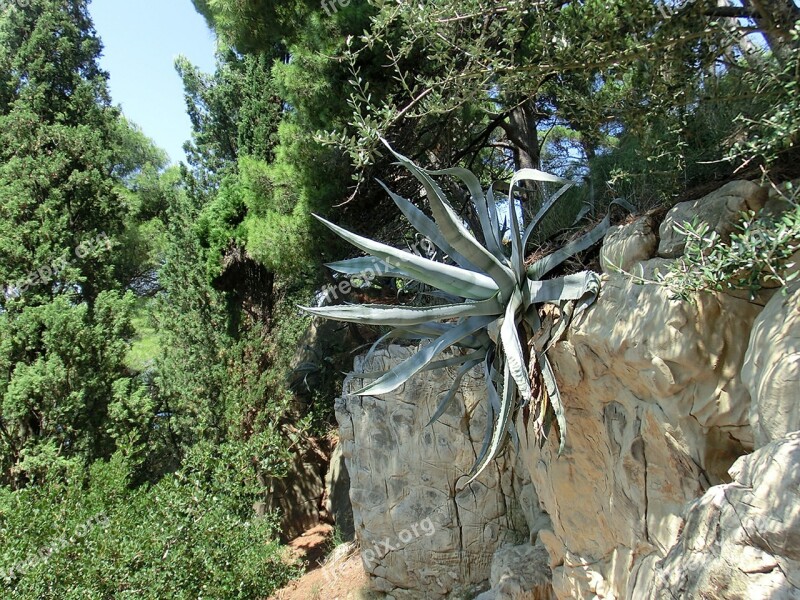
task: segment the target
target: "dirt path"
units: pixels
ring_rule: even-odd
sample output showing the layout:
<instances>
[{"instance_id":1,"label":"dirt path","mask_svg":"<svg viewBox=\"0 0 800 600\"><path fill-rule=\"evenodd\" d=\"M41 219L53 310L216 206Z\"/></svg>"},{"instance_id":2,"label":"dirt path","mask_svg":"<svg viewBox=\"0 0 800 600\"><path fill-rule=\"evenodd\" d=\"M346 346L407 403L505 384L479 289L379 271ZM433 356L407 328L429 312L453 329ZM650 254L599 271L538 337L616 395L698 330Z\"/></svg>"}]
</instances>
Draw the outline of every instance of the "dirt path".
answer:
<instances>
[{"instance_id":1,"label":"dirt path","mask_svg":"<svg viewBox=\"0 0 800 600\"><path fill-rule=\"evenodd\" d=\"M331 552L331 540L332 528L328 525L320 525L308 531L288 544L297 559L303 561L307 566L307 573L275 593L267 600L370 600L375 597L366 590L368 580L363 568L360 556L353 545L343 545Z\"/></svg>"}]
</instances>

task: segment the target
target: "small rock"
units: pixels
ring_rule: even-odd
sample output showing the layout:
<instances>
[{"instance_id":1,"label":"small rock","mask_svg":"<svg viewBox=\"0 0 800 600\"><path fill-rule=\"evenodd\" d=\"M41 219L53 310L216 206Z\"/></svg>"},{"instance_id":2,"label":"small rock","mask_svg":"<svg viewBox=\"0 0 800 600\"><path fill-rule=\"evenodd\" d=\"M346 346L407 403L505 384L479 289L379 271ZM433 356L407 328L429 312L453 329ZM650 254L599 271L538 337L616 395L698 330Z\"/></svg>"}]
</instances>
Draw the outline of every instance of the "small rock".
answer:
<instances>
[{"instance_id":1,"label":"small rock","mask_svg":"<svg viewBox=\"0 0 800 600\"><path fill-rule=\"evenodd\" d=\"M763 207L767 201L768 195L767 189L749 181L740 180L731 182L702 198L677 204L667 214L659 229L660 239L658 255L663 258L675 258L684 254L686 242L686 236L676 231L674 227L688 224L695 220L707 224L725 240L729 239L730 235L740 221L739 215L742 211L749 210L757 211Z\"/></svg>"}]
</instances>

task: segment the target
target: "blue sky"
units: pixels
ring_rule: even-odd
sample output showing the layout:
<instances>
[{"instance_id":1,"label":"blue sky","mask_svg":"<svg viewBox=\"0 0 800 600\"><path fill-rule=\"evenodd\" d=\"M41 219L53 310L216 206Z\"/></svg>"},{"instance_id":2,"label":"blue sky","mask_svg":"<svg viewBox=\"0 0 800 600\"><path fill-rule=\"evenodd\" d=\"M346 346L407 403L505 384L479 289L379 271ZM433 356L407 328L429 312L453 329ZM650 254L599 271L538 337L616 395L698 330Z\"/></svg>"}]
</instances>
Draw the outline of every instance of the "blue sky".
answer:
<instances>
[{"instance_id":1,"label":"blue sky","mask_svg":"<svg viewBox=\"0 0 800 600\"><path fill-rule=\"evenodd\" d=\"M142 127L143 131L168 153L173 162L184 160L182 145L190 136L190 122L186 113L181 82L174 68L174 59L182 54L205 72L212 72L214 63L215 38L203 19L195 10L190 0L91 0L90 11L98 33L105 45L101 65L110 75L110 90L114 104L119 104L128 118Z\"/></svg>"}]
</instances>

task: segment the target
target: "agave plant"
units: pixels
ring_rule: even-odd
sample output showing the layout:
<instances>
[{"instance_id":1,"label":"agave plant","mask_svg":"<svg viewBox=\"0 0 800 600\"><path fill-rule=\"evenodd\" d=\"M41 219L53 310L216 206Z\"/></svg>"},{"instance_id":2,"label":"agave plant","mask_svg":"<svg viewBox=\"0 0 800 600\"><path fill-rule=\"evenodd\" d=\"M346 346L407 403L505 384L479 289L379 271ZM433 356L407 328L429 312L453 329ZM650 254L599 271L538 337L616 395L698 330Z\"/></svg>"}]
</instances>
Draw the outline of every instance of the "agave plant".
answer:
<instances>
[{"instance_id":1,"label":"agave plant","mask_svg":"<svg viewBox=\"0 0 800 600\"><path fill-rule=\"evenodd\" d=\"M528 407L537 436L541 439L554 415L560 435L559 453L563 450L567 433L564 409L546 350L562 336L571 321L591 304L599 293L599 275L589 271L543 279L566 259L598 242L610 225L609 216L586 235L527 266L525 262L525 247L537 226L574 182L534 169L523 169L514 175L509 186L507 227L510 237L510 252L506 253L492 186L485 194L476 176L462 167L428 172L388 147L399 163L408 169L424 187L433 220L408 201L383 186L412 226L434 244L453 264L431 260L355 234L317 216L332 231L368 255L326 265L344 275L362 275L367 272L413 280L434 287L451 303L425 307L374 305L347 305L315 308L301 307L309 313L330 319L394 327L373 345L370 354L385 340L401 338L424 342L417 352L387 372L358 374L370 383L354 393L358 395L378 395L390 393L420 371L452 366L459 366L452 386L439 403L430 423L441 417L455 396L463 377L473 368L482 364L487 384L488 410L486 433L467 486L501 453L508 438L519 444L513 420L518 409ZM454 211L433 176L454 176L468 188L486 243L481 244ZM562 187L546 200L524 231L516 213L514 191L522 181L557 183ZM544 328L539 313L545 303L557 304L556 318ZM450 347L457 348L451 358L434 360Z\"/></svg>"}]
</instances>

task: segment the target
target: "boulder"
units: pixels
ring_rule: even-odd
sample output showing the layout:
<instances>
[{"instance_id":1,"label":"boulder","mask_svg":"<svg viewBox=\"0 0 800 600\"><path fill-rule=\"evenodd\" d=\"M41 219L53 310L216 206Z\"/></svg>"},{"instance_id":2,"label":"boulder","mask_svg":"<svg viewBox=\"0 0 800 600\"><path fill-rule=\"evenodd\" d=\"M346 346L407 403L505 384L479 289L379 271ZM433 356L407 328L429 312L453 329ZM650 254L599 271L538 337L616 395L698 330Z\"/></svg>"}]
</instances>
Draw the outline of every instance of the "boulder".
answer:
<instances>
[{"instance_id":1,"label":"boulder","mask_svg":"<svg viewBox=\"0 0 800 600\"><path fill-rule=\"evenodd\" d=\"M490 582L491 588L474 599L476 600L557 600L553 590L547 550L541 544L533 545L527 543L519 546L504 546L496 551L492 560Z\"/></svg>"},{"instance_id":2,"label":"boulder","mask_svg":"<svg viewBox=\"0 0 800 600\"><path fill-rule=\"evenodd\" d=\"M653 257L657 251L658 241L654 229L652 217L642 216L628 224L612 227L606 233L601 251L601 265L603 272L612 273L622 270L629 273L634 273L634 266Z\"/></svg>"},{"instance_id":3,"label":"boulder","mask_svg":"<svg viewBox=\"0 0 800 600\"><path fill-rule=\"evenodd\" d=\"M749 417L755 440L756 447L760 447L789 433L800 429L800 282L774 295L754 323L742 371L742 378L753 400L750 409Z\"/></svg>"},{"instance_id":4,"label":"boulder","mask_svg":"<svg viewBox=\"0 0 800 600\"><path fill-rule=\"evenodd\" d=\"M394 345L373 355L368 364L357 358L354 375L345 381L345 395L335 403L344 457L351 479L350 496L354 514L355 532L372 588L397 599L442 598L454 593L465 595L488 581L494 551L506 543L518 544L529 539L530 526L540 527L545 523L528 476L524 468L512 469L515 458L507 454L486 469L474 483L460 492L456 492L457 483L471 470L482 443L486 417L486 391L481 369L472 370L462 381L461 390L440 420L427 427L440 397L448 391L456 369L422 372L393 393L378 397L348 395L350 390L359 388L358 373L387 370L417 349Z\"/></svg>"},{"instance_id":5,"label":"boulder","mask_svg":"<svg viewBox=\"0 0 800 600\"><path fill-rule=\"evenodd\" d=\"M711 486L728 480L727 471L737 458L752 447L749 419L749 394L739 377L750 329L760 307L723 295L702 294L695 304L670 299L670 292L659 285L638 285L622 274L607 276L597 302L578 319L564 340L554 346L550 353L565 408L567 424L565 452L558 456L559 432L553 431L542 447L530 441L522 445L523 461L528 466L539 499L553 526L538 533L550 554L554 589L559 599L590 598L641 598L638 582L674 546L683 523L682 514L687 503L702 495ZM521 415L517 425L521 433L526 428ZM520 437L531 441L534 433L530 431Z\"/></svg>"},{"instance_id":6,"label":"boulder","mask_svg":"<svg viewBox=\"0 0 800 600\"><path fill-rule=\"evenodd\" d=\"M683 202L676 205L668 212L659 229L659 238L658 255L663 258L675 258L684 254L686 243L685 235L675 230L676 225L682 226L695 220L708 224L712 231L716 231L723 240L727 240L740 220L740 212L748 210L758 211L766 204L769 190L749 181L740 180L730 182L717 190L698 200Z\"/></svg>"},{"instance_id":7,"label":"boulder","mask_svg":"<svg viewBox=\"0 0 800 600\"><path fill-rule=\"evenodd\" d=\"M800 467L800 432L794 432L738 460L730 470L734 482L713 487L689 507L685 519L686 524L677 542L664 559L658 562L648 581L641 586L649 588L642 598L670 600L677 598L694 598L800 600Z\"/></svg>"}]
</instances>

